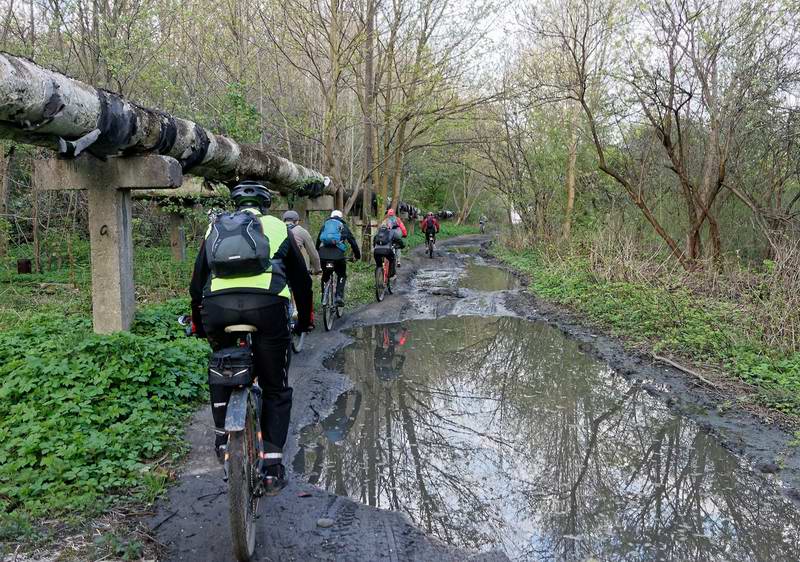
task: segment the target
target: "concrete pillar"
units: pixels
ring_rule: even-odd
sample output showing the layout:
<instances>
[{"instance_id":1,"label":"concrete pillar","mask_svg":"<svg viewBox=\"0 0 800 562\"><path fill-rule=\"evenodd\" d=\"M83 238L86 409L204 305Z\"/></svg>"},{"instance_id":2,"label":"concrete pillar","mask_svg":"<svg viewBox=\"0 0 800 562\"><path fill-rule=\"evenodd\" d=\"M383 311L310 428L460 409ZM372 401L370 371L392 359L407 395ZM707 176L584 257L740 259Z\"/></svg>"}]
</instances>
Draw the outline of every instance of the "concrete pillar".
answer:
<instances>
[{"instance_id":1,"label":"concrete pillar","mask_svg":"<svg viewBox=\"0 0 800 562\"><path fill-rule=\"evenodd\" d=\"M133 320L135 309L135 295L134 291L131 198L131 190L96 187L88 189L92 282L93 322L95 333L108 333L130 329Z\"/></svg>"},{"instance_id":2,"label":"concrete pillar","mask_svg":"<svg viewBox=\"0 0 800 562\"><path fill-rule=\"evenodd\" d=\"M185 261L186 257L186 243L185 232L184 217L181 213L169 212L170 237L170 241L173 259L177 261Z\"/></svg>"},{"instance_id":3,"label":"concrete pillar","mask_svg":"<svg viewBox=\"0 0 800 562\"><path fill-rule=\"evenodd\" d=\"M100 160L85 153L72 160L57 159L37 160L34 165L34 183L36 189L49 190L84 189L88 191L92 278L93 323L95 332L104 334L129 329L133 321L135 306L133 263L131 189L166 189L179 187L182 182L181 165L172 158L160 156L140 156Z\"/></svg>"}]
</instances>

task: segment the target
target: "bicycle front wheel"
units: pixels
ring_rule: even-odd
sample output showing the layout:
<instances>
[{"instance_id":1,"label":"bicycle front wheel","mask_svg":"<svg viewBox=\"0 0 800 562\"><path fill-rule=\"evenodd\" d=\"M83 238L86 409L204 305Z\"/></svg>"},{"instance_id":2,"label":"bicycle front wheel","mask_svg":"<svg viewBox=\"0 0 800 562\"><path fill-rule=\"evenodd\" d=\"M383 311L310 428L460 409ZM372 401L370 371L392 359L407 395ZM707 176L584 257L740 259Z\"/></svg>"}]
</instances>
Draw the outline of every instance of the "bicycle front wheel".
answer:
<instances>
[{"instance_id":1,"label":"bicycle front wheel","mask_svg":"<svg viewBox=\"0 0 800 562\"><path fill-rule=\"evenodd\" d=\"M256 494L260 476L257 467L258 447L256 443L255 420L251 405L248 400L247 422L243 431L230 433L228 443L229 496L230 524L234 555L238 562L249 562L252 558L255 549L256 535L255 523L258 501Z\"/></svg>"},{"instance_id":2,"label":"bicycle front wheel","mask_svg":"<svg viewBox=\"0 0 800 562\"><path fill-rule=\"evenodd\" d=\"M291 345L293 353L297 354L301 352L304 346L305 333L296 334L292 333Z\"/></svg>"}]
</instances>

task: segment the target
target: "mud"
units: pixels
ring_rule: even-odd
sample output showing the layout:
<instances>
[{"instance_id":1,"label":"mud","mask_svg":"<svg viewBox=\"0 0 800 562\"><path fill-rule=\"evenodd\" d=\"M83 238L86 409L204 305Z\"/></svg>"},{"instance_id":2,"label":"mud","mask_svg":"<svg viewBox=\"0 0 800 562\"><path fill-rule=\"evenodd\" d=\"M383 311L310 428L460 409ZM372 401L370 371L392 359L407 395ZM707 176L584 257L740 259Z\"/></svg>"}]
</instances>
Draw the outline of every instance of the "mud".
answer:
<instances>
[{"instance_id":1,"label":"mud","mask_svg":"<svg viewBox=\"0 0 800 562\"><path fill-rule=\"evenodd\" d=\"M597 335L566 312L516 290L482 291L463 287L464 271L474 256L447 247L477 247L485 237L467 237L439 244L437 260L409 255L401 269L397 294L344 317L340 332L313 334L291 368L295 397L290 438L285 451L288 466L297 470L283 494L261 504L257 560L410 560L603 559L798 559L797 505L800 458L790 436L747 415L716 408L717 397L680 372L626 352L619 341ZM231 560L225 488L211 450L210 413L202 410L188 429L192 448L186 470L150 524L155 536L168 550L164 560ZM537 329L540 336L521 338L519 345L543 346L534 353L510 354L515 348L502 338L485 360L495 367L483 376L441 377L423 384L412 373L430 373L420 361L436 358L439 371L458 373L467 362L460 347L440 354L423 347L440 329L421 321L460 315L488 317L474 322L533 320L500 332L520 335ZM374 337L383 342L383 326L409 327L409 351L399 377L374 376ZM474 320L450 318L447 329L460 330ZM389 412L397 438L377 422ZM404 480L392 490L389 467ZM412 423L406 424L399 406L401 394ZM472 338L489 337L486 329L471 327ZM377 447L356 447L364 442L381 443L380 461ZM355 421L369 415L379 420L370 424ZM418 437L415 448L408 443L409 430ZM332 519L330 528L316 525L319 519ZM765 476L756 467L777 473ZM499 390L509 399L497 401Z\"/></svg>"}]
</instances>

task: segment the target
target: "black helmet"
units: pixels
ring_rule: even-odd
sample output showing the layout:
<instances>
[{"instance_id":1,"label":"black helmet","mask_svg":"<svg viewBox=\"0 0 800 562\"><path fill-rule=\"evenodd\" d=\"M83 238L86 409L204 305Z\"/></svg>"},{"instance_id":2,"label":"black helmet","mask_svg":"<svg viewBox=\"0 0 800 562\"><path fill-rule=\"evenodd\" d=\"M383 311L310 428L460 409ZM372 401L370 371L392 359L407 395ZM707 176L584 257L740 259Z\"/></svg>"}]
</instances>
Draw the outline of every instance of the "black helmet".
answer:
<instances>
[{"instance_id":1,"label":"black helmet","mask_svg":"<svg viewBox=\"0 0 800 562\"><path fill-rule=\"evenodd\" d=\"M239 207L240 206L250 203L263 208L270 208L272 196L264 185L256 181L249 180L245 180L236 185L231 191L231 197Z\"/></svg>"}]
</instances>

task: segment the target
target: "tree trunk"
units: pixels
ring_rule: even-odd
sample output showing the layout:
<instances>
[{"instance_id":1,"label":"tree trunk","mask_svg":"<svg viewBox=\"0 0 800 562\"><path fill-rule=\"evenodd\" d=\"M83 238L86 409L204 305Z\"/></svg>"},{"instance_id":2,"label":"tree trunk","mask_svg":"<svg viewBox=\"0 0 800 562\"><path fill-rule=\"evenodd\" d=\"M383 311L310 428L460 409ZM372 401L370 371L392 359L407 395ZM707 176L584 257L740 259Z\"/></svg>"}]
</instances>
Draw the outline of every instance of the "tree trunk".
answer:
<instances>
[{"instance_id":1,"label":"tree trunk","mask_svg":"<svg viewBox=\"0 0 800 562\"><path fill-rule=\"evenodd\" d=\"M47 70L26 59L0 53L0 137L57 150L61 147L71 154L86 150L100 157L132 154L153 153L168 155L178 160L186 173L224 182L231 182L244 178L268 181L282 193L301 193L310 184L322 185L323 177L320 173L294 163L255 145L241 145L226 137L211 133L193 122L139 106L114 93L101 91L58 73ZM60 138L76 142L68 146ZM334 194L332 183L325 191Z\"/></svg>"},{"instance_id":2,"label":"tree trunk","mask_svg":"<svg viewBox=\"0 0 800 562\"><path fill-rule=\"evenodd\" d=\"M8 218L8 208L7 208L13 174L13 168L15 147L11 146L6 155L2 156L2 163L0 163L0 257L6 257L9 245L9 230L10 222Z\"/></svg>"},{"instance_id":3,"label":"tree trunk","mask_svg":"<svg viewBox=\"0 0 800 562\"><path fill-rule=\"evenodd\" d=\"M31 190L32 200L32 229L34 261L34 273L42 273L40 258L40 240L39 217L39 193L34 189Z\"/></svg>"},{"instance_id":4,"label":"tree trunk","mask_svg":"<svg viewBox=\"0 0 800 562\"><path fill-rule=\"evenodd\" d=\"M365 109L364 120L364 169L362 203L362 219L363 223L362 236L362 248L370 247L371 237L371 208L373 185L373 137L374 71L374 38L375 0L367 0L366 33L364 48L364 105ZM361 258L367 263L370 259L369 252L364 251Z\"/></svg>"},{"instance_id":5,"label":"tree trunk","mask_svg":"<svg viewBox=\"0 0 800 562\"><path fill-rule=\"evenodd\" d=\"M572 109L570 129L570 144L568 150L568 158L566 178L566 190L567 196L564 220L562 227L562 238L565 242L569 240L571 233L572 219L575 197L576 172L578 141L578 126L579 108L576 104Z\"/></svg>"}]
</instances>

